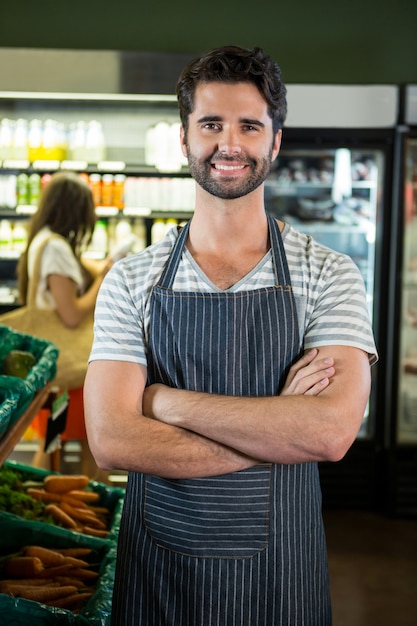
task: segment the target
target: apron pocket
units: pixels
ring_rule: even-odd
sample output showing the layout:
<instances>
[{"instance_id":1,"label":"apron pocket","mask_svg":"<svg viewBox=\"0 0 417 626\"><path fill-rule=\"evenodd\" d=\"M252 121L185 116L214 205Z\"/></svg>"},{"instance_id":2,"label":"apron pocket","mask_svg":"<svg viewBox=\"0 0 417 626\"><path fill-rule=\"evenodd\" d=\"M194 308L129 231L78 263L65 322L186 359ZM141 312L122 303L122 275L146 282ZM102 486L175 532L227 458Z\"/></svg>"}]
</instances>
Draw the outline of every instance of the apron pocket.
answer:
<instances>
[{"instance_id":1,"label":"apron pocket","mask_svg":"<svg viewBox=\"0 0 417 626\"><path fill-rule=\"evenodd\" d=\"M150 476L146 476L145 487L144 521L148 532L157 544L173 551L194 557L223 558L248 558L265 549L268 541L271 465L263 464L243 471L207 478L180 480L172 480Z\"/></svg>"}]
</instances>

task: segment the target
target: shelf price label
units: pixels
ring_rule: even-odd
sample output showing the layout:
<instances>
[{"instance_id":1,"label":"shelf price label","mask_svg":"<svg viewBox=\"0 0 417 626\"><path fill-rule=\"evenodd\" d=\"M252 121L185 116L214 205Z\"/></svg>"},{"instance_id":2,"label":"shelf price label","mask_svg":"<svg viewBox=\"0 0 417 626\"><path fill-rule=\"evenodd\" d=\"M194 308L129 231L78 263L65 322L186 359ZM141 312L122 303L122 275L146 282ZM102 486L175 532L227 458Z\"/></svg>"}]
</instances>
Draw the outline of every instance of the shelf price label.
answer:
<instances>
[{"instance_id":1,"label":"shelf price label","mask_svg":"<svg viewBox=\"0 0 417 626\"><path fill-rule=\"evenodd\" d=\"M97 164L97 169L101 171L110 171L108 172L123 171L126 167L126 166L125 162L121 161L102 161Z\"/></svg>"},{"instance_id":2,"label":"shelf price label","mask_svg":"<svg viewBox=\"0 0 417 626\"><path fill-rule=\"evenodd\" d=\"M60 161L58 160L35 160L32 165L33 169L40 170L55 170L59 169L60 165Z\"/></svg>"}]
</instances>

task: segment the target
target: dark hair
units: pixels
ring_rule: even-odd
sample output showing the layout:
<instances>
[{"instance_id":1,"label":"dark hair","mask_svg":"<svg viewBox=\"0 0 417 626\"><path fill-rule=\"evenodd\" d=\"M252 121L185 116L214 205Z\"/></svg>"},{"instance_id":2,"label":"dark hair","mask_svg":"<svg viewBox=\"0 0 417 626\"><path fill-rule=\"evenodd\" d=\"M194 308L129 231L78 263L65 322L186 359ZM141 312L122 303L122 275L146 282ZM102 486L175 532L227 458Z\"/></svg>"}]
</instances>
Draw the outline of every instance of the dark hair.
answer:
<instances>
[{"instance_id":1,"label":"dark hair","mask_svg":"<svg viewBox=\"0 0 417 626\"><path fill-rule=\"evenodd\" d=\"M194 111L194 100L196 88L200 83L218 81L229 83L242 82L252 83L256 86L268 105L268 112L272 120L274 135L283 125L287 114L286 88L281 78L281 70L278 64L258 46L251 50L235 46L225 46L212 50L200 57L190 62L183 70L178 80L176 90L179 106L180 119L186 132L188 128L188 116Z\"/></svg>"},{"instance_id":2,"label":"dark hair","mask_svg":"<svg viewBox=\"0 0 417 626\"><path fill-rule=\"evenodd\" d=\"M77 259L80 259L83 246L87 246L91 240L96 220L95 208L93 196L88 183L75 173L62 171L52 175L50 180L42 191L37 211L32 217L29 223L27 247L19 259L17 272L18 276L19 298L22 303L26 302L28 279L27 259L29 246L38 232L47 225L54 232L64 237L71 247Z\"/></svg>"}]
</instances>

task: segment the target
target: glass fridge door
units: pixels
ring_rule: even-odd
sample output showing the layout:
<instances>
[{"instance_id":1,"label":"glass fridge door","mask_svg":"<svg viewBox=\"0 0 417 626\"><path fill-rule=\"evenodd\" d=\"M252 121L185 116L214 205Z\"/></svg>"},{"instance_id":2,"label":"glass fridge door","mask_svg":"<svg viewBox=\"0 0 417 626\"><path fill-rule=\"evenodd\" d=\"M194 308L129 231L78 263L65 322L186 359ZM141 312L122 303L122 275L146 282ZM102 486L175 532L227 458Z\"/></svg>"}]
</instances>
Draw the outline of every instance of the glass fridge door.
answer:
<instances>
[{"instance_id":1,"label":"glass fridge door","mask_svg":"<svg viewBox=\"0 0 417 626\"><path fill-rule=\"evenodd\" d=\"M342 146L334 149L282 149L266 184L265 199L267 210L272 214L291 224L297 229L310 235L317 241L335 250L349 255L359 268L365 284L369 312L372 320L374 308L376 231L382 209L385 157L383 150L371 149L350 149ZM368 405L359 438L373 436Z\"/></svg>"},{"instance_id":2,"label":"glass fridge door","mask_svg":"<svg viewBox=\"0 0 417 626\"><path fill-rule=\"evenodd\" d=\"M404 212L403 266L402 270L400 336L399 348L400 354L397 435L397 442L402 443L417 443L417 139L409 138L406 143L405 152Z\"/></svg>"}]
</instances>

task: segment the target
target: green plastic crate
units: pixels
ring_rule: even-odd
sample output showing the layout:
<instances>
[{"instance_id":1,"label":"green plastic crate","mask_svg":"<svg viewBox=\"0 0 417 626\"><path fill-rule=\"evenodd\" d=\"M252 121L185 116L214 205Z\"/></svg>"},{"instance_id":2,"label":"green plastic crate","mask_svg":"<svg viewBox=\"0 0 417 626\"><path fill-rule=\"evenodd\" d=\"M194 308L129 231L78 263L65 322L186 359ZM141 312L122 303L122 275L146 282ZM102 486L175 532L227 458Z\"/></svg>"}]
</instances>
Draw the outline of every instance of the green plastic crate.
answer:
<instances>
[{"instance_id":1,"label":"green plastic crate","mask_svg":"<svg viewBox=\"0 0 417 626\"><path fill-rule=\"evenodd\" d=\"M14 422L24 411L30 403L34 396L35 392L33 386L18 378L7 376L0 376L0 440Z\"/></svg>"},{"instance_id":2,"label":"green plastic crate","mask_svg":"<svg viewBox=\"0 0 417 626\"><path fill-rule=\"evenodd\" d=\"M5 594L0 594L0 626L70 626L109 626L110 621L116 557L116 547L114 543L108 540L68 532L63 529L39 522L29 522L0 512L0 557L18 551L26 545L38 545L48 548L88 547L93 549L100 565L98 570L99 576L95 585L95 592L88 602L81 610L79 614L75 614L68 610L48 606L42 603L32 601L21 598L14 598Z\"/></svg>"},{"instance_id":3,"label":"green plastic crate","mask_svg":"<svg viewBox=\"0 0 417 626\"><path fill-rule=\"evenodd\" d=\"M90 481L89 488L98 493L100 498L97 504L110 510L111 517L109 527L109 534L106 540L117 542L118 531L119 531L125 493L124 489L116 487L111 487L95 481ZM23 481L34 481L41 482L46 476L59 473L37 468L16 462L16 461L9 460L4 462L3 467L12 469L21 474ZM75 531L66 530L64 531L71 534L81 535ZM16 519L20 519L15 515L7 514Z\"/></svg>"},{"instance_id":4,"label":"green plastic crate","mask_svg":"<svg viewBox=\"0 0 417 626\"><path fill-rule=\"evenodd\" d=\"M49 382L53 380L56 375L59 350L53 343L27 334L16 331L4 325L0 325L0 372L2 371L5 358L10 351L15 350L19 350L31 352L37 361L24 380L24 381L33 387L35 392L40 390Z\"/></svg>"}]
</instances>

